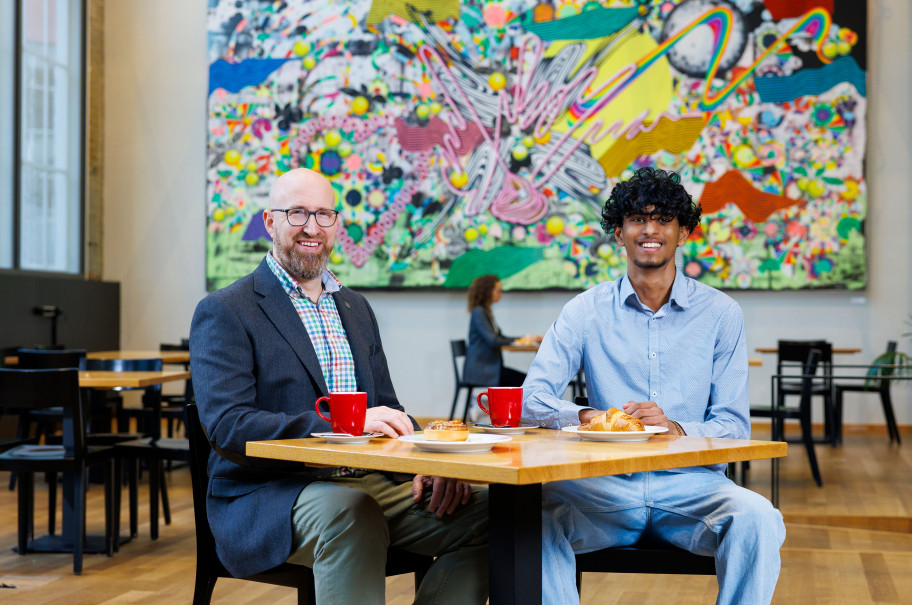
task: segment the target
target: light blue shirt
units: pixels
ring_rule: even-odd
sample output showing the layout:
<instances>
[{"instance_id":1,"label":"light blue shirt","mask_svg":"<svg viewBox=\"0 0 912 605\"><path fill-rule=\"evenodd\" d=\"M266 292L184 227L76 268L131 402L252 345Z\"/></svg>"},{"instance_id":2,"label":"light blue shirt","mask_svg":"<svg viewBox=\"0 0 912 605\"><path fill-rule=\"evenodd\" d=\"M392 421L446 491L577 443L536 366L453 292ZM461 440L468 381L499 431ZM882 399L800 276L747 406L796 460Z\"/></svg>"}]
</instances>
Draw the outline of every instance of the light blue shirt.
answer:
<instances>
[{"instance_id":1,"label":"light blue shirt","mask_svg":"<svg viewBox=\"0 0 912 605\"><path fill-rule=\"evenodd\" d=\"M583 365L590 406L597 409L620 408L629 401L655 401L669 419L677 421L689 436L749 438L748 364L742 311L735 301L721 292L685 276L677 271L669 301L655 313L640 301L627 275L614 282L604 282L577 296L567 304L546 335L524 382L524 419L553 429L578 424L581 407L560 398L571 379Z\"/></svg>"}]
</instances>

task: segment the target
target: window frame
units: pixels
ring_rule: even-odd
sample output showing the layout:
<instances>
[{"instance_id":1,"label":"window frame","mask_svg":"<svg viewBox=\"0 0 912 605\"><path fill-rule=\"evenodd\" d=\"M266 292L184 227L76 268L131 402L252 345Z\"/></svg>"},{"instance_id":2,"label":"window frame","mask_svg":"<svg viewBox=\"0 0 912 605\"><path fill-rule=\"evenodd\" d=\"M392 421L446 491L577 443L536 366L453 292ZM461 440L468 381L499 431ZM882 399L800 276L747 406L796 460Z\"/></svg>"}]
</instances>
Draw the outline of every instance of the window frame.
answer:
<instances>
[{"instance_id":1,"label":"window frame","mask_svg":"<svg viewBox=\"0 0 912 605\"><path fill-rule=\"evenodd\" d=\"M11 222L9 234L12 240L11 267L0 267L0 273L84 279L86 267L86 243L87 239L86 210L87 117L88 29L88 0L66 0L75 14L80 18L78 47L80 52L78 71L79 84L72 91L78 95L79 106L79 124L75 130L78 138L77 161L74 167L77 172L76 198L72 203L78 204L76 211L78 226L76 248L78 252L78 259L74 272L47 269L21 268L22 190L22 146L23 126L22 121L23 27L24 3L29 0L15 0L13 11L13 45L14 51L12 77L12 152L10 160L12 164L11 176L12 204Z\"/></svg>"}]
</instances>

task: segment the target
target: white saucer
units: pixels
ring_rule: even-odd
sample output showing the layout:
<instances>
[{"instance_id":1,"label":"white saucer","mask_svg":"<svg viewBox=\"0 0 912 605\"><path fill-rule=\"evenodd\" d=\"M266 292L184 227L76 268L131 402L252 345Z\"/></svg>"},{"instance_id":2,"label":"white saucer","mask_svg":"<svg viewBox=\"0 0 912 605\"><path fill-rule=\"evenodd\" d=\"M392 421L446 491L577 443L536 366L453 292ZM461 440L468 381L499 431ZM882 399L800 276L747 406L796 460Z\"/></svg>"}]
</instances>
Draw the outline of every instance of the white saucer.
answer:
<instances>
[{"instance_id":1,"label":"white saucer","mask_svg":"<svg viewBox=\"0 0 912 605\"><path fill-rule=\"evenodd\" d=\"M311 433L311 436L325 439L329 443L345 443L350 444L365 443L369 442L371 438L384 436L382 433L373 432L360 435L352 435L344 433L329 433Z\"/></svg>"},{"instance_id":2,"label":"white saucer","mask_svg":"<svg viewBox=\"0 0 912 605\"><path fill-rule=\"evenodd\" d=\"M535 425L522 425L515 427L510 426L500 427L496 427L489 424L481 423L472 423L473 426L482 429L484 432L494 434L516 435L523 434L532 429L539 428Z\"/></svg>"},{"instance_id":3,"label":"white saucer","mask_svg":"<svg viewBox=\"0 0 912 605\"><path fill-rule=\"evenodd\" d=\"M494 445L511 440L511 437L504 435L475 434L470 434L466 441L448 441L426 440L423 434L418 434L399 436L398 440L415 445L419 450L430 452L473 453L490 451Z\"/></svg>"},{"instance_id":4,"label":"white saucer","mask_svg":"<svg viewBox=\"0 0 912 605\"><path fill-rule=\"evenodd\" d=\"M579 426L573 426L563 427L562 430L576 435L585 440L598 441L633 442L647 441L652 436L656 434L667 432L669 428L665 427L646 425L644 431L593 431L579 430Z\"/></svg>"}]
</instances>

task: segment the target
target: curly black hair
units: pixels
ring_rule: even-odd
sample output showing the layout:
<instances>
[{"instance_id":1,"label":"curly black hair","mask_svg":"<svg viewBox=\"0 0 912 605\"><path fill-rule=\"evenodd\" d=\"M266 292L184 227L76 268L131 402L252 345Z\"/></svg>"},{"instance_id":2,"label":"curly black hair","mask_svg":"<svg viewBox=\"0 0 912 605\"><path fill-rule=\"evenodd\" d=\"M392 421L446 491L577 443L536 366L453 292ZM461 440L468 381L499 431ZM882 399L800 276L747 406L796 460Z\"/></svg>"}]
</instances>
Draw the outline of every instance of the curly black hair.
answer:
<instances>
[{"instance_id":1,"label":"curly black hair","mask_svg":"<svg viewBox=\"0 0 912 605\"><path fill-rule=\"evenodd\" d=\"M643 213L647 207L652 206L651 215L677 217L680 226L692 232L699 224L701 213L700 205L694 203L691 196L680 183L680 177L677 173L649 167L644 167L637 170L629 180L617 182L603 208L601 226L608 235L612 235L615 228L623 225L624 218Z\"/></svg>"}]
</instances>

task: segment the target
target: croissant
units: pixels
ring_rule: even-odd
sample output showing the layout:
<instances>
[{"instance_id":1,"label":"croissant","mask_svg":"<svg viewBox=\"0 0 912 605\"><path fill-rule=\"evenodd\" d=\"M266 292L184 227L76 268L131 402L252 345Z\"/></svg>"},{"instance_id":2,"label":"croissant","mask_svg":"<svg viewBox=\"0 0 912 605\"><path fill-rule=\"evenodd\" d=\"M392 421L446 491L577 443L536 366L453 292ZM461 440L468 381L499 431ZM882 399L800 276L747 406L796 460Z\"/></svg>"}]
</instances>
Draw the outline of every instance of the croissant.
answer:
<instances>
[{"instance_id":1,"label":"croissant","mask_svg":"<svg viewBox=\"0 0 912 605\"><path fill-rule=\"evenodd\" d=\"M616 408L611 408L606 412L599 414L591 419L589 423L582 424L578 430L601 431L621 431L625 432L636 431L645 431L645 424L639 419Z\"/></svg>"}]
</instances>

